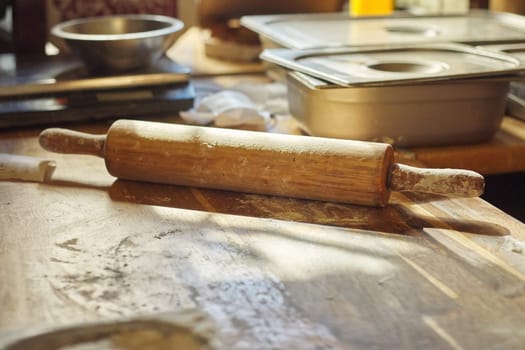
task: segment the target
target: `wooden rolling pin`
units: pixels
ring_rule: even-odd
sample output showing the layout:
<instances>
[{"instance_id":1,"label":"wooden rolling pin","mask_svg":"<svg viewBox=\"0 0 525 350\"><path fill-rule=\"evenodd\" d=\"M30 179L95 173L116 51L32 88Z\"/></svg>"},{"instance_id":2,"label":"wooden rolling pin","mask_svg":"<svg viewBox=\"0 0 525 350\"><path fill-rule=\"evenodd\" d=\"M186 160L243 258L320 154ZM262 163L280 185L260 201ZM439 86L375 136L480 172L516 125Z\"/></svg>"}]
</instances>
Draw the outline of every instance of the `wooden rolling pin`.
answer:
<instances>
[{"instance_id":1,"label":"wooden rolling pin","mask_svg":"<svg viewBox=\"0 0 525 350\"><path fill-rule=\"evenodd\" d=\"M375 206L387 205L391 190L423 192L452 196L467 197L479 196L483 192L484 180L482 176L472 171L448 169L422 169L394 163L392 147L388 144L270 133L126 120L117 120L109 129L107 135L92 135L64 129L47 129L41 133L39 141L43 148L53 152L96 155L104 158L109 174L123 179L274 195Z\"/></svg>"}]
</instances>

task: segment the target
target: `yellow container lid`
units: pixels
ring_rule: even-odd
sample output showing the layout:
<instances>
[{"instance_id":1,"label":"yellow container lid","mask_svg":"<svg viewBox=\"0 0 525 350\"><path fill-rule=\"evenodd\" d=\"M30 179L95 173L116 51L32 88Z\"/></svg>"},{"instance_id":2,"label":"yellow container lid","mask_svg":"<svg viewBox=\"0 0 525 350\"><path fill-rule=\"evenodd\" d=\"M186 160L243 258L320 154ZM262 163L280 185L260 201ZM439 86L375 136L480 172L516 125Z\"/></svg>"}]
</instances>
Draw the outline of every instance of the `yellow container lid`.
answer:
<instances>
[{"instance_id":1,"label":"yellow container lid","mask_svg":"<svg viewBox=\"0 0 525 350\"><path fill-rule=\"evenodd\" d=\"M390 15L393 11L393 0L350 0L350 6L349 8L351 16L364 16L385 15Z\"/></svg>"}]
</instances>

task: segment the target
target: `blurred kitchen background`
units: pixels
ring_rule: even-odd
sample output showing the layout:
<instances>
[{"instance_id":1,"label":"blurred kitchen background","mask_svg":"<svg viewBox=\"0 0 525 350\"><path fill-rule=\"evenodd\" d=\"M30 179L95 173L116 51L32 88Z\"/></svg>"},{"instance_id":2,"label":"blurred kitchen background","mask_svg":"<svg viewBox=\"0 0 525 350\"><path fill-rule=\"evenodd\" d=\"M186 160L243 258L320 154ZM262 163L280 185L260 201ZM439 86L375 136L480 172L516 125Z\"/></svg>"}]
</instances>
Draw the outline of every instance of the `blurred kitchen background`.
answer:
<instances>
[{"instance_id":1,"label":"blurred kitchen background","mask_svg":"<svg viewBox=\"0 0 525 350\"><path fill-rule=\"evenodd\" d=\"M47 37L48 29L58 22L78 17L96 16L120 13L152 13L178 17L183 20L187 28L196 24L206 25L229 18L246 14L302 12L318 12L344 10L348 6L348 2L344 0L327 0L319 1L293 0L281 1L259 0L153 0L149 1L137 0L93 0L89 1L81 0L0 0L0 52L16 51L26 51L37 52L43 50ZM397 0L394 3L396 9L405 10L416 13L459 13L464 12L471 8L488 8L498 11L505 11L521 13L525 10L525 1L516 0Z\"/></svg>"},{"instance_id":2,"label":"blurred kitchen background","mask_svg":"<svg viewBox=\"0 0 525 350\"><path fill-rule=\"evenodd\" d=\"M321 12L346 11L350 4L345 0L325 0L321 1L291 0L284 1L260 0L155 0L147 1L135 0L0 0L0 52L43 52L48 36L49 28L55 24L72 18L127 13L143 13L162 14L181 18L188 28L194 25L209 26L245 15L276 13ZM525 13L525 0L394 0L393 5L396 10L403 10L418 14L463 13L472 8L481 8L518 13ZM366 3L366 0L354 0L354 3ZM392 1L374 0L379 3Z\"/></svg>"}]
</instances>

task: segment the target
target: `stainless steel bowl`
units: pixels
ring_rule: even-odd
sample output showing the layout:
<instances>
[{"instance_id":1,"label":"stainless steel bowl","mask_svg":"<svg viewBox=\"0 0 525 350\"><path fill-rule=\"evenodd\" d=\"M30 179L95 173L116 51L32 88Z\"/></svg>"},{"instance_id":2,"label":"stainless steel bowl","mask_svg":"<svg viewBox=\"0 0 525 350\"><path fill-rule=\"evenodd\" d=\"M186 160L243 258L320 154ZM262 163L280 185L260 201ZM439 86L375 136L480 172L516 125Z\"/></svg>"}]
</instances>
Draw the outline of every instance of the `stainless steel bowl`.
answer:
<instances>
[{"instance_id":1,"label":"stainless steel bowl","mask_svg":"<svg viewBox=\"0 0 525 350\"><path fill-rule=\"evenodd\" d=\"M81 18L57 24L52 28L51 33L58 38L63 39L67 44L84 62L91 71L115 72L126 71L146 67L161 57L168 48L173 44L184 25L181 21L167 16L139 14L137 15L123 15Z\"/></svg>"}]
</instances>

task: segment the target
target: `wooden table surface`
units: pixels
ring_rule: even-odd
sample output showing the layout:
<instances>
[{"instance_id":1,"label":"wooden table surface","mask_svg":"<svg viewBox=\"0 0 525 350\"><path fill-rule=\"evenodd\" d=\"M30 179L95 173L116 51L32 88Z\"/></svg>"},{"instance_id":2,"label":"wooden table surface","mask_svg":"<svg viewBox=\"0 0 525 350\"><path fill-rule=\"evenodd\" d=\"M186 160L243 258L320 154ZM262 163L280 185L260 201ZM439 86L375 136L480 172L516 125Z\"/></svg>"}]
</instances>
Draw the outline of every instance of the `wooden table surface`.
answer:
<instances>
[{"instance_id":1,"label":"wooden table surface","mask_svg":"<svg viewBox=\"0 0 525 350\"><path fill-rule=\"evenodd\" d=\"M49 183L1 181L0 189L0 331L8 332L33 327L56 326L196 308L207 313L216 326L216 339L227 349L521 349L525 341L525 225L480 199L456 199L395 193L388 207L376 208L116 180L106 172L103 160L95 157L51 154L41 149L36 139L41 128L0 131L0 152L53 158L58 166ZM74 125L77 130L104 133L108 124ZM413 152L398 152L398 160L410 162Z\"/></svg>"},{"instance_id":2,"label":"wooden table surface","mask_svg":"<svg viewBox=\"0 0 525 350\"><path fill-rule=\"evenodd\" d=\"M455 348L520 348L525 340L525 226L480 199L451 199L394 194L391 205L383 209L236 193L121 181L107 175L103 160L95 157L50 154L42 150L37 143L38 129L2 131L0 138L0 152L49 157L57 161L57 169L50 183L0 182L0 292L1 301L0 328L4 331L43 325L58 325L193 308L207 312L218 327L218 339L229 349L266 348ZM75 129L103 133L107 125L76 125Z\"/></svg>"},{"instance_id":3,"label":"wooden table surface","mask_svg":"<svg viewBox=\"0 0 525 350\"><path fill-rule=\"evenodd\" d=\"M411 149L406 152L414 158L430 167L441 167L462 168L474 170L485 175L504 174L525 171L525 122L516 118L508 117L504 117L500 129L491 140L483 143L471 145L461 145L444 147L422 148Z\"/></svg>"}]
</instances>

